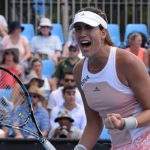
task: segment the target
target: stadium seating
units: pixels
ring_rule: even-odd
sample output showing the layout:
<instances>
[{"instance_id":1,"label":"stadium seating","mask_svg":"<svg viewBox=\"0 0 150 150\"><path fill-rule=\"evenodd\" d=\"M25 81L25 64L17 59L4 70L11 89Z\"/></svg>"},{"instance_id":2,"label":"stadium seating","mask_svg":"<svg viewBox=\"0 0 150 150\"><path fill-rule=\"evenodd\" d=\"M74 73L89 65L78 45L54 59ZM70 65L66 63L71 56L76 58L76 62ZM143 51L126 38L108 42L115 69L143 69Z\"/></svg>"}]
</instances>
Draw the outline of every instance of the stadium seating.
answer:
<instances>
[{"instance_id":1,"label":"stadium seating","mask_svg":"<svg viewBox=\"0 0 150 150\"><path fill-rule=\"evenodd\" d=\"M104 127L101 134L99 138L102 139L109 139L110 141L110 136L108 132L108 131L109 130Z\"/></svg>"},{"instance_id":2,"label":"stadium seating","mask_svg":"<svg viewBox=\"0 0 150 150\"><path fill-rule=\"evenodd\" d=\"M35 4L34 3L33 7L37 12L40 16L45 16L45 3L49 1L47 0L32 0Z\"/></svg>"},{"instance_id":3,"label":"stadium seating","mask_svg":"<svg viewBox=\"0 0 150 150\"><path fill-rule=\"evenodd\" d=\"M108 31L111 38L116 47L119 47L121 45L120 36L120 29L118 24L108 24Z\"/></svg>"},{"instance_id":4,"label":"stadium seating","mask_svg":"<svg viewBox=\"0 0 150 150\"><path fill-rule=\"evenodd\" d=\"M124 38L123 45L126 46L127 39L130 33L131 34L133 32L139 32L143 33L148 39L148 30L146 24L127 24L125 29L125 33Z\"/></svg>"},{"instance_id":5,"label":"stadium seating","mask_svg":"<svg viewBox=\"0 0 150 150\"><path fill-rule=\"evenodd\" d=\"M22 24L22 25L24 28L24 30L21 34L25 36L26 36L30 43L32 38L35 34L34 27L32 24Z\"/></svg>"},{"instance_id":6,"label":"stadium seating","mask_svg":"<svg viewBox=\"0 0 150 150\"><path fill-rule=\"evenodd\" d=\"M53 61L51 60L42 60L42 68L43 66L42 72L42 76L47 78L50 79L54 71L55 67L55 65Z\"/></svg>"},{"instance_id":7,"label":"stadium seating","mask_svg":"<svg viewBox=\"0 0 150 150\"><path fill-rule=\"evenodd\" d=\"M63 32L62 25L58 23L53 23L52 26L53 27L52 31L52 35L57 35L60 39L63 46L64 43L64 37Z\"/></svg>"}]
</instances>

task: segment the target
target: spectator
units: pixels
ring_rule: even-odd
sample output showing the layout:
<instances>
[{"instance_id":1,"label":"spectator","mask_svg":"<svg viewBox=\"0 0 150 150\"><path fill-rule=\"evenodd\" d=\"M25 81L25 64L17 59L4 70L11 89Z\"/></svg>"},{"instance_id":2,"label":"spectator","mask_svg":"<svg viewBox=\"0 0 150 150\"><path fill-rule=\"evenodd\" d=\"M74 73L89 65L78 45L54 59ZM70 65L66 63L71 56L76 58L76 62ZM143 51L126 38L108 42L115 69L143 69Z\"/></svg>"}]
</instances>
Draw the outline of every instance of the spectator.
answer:
<instances>
[{"instance_id":1,"label":"spectator","mask_svg":"<svg viewBox=\"0 0 150 150\"><path fill-rule=\"evenodd\" d=\"M62 105L64 102L63 91L63 87L66 86L74 86L75 84L75 82L74 77L72 72L65 72L63 79L63 86L62 86L51 92L51 93L49 97L48 104L48 108L49 112L56 106ZM78 89L76 87L76 92L75 97L76 101L75 99L76 103L78 103L79 105L83 105L81 96Z\"/></svg>"},{"instance_id":2,"label":"spectator","mask_svg":"<svg viewBox=\"0 0 150 150\"><path fill-rule=\"evenodd\" d=\"M32 53L35 54L33 55L38 54L38 56L42 59L51 59L57 64L58 61L61 56L62 47L60 39L59 40L58 36L51 35L52 26L51 21L47 18L41 18L40 23L38 30L39 30L39 34L37 36L33 37L32 42L31 40Z\"/></svg>"},{"instance_id":3,"label":"spectator","mask_svg":"<svg viewBox=\"0 0 150 150\"><path fill-rule=\"evenodd\" d=\"M65 43L64 47L62 57L65 58L69 57L69 49L70 45L76 46L77 44L76 38L75 35L75 31L73 28L70 32L71 35L69 36L72 38L68 39L69 40ZM78 56L81 60L83 58L82 54L80 50L79 48L79 51Z\"/></svg>"},{"instance_id":4,"label":"spectator","mask_svg":"<svg viewBox=\"0 0 150 150\"><path fill-rule=\"evenodd\" d=\"M59 126L56 128L52 128L50 132L48 137L51 138L60 138L75 139L79 139L81 137L82 131L81 133L80 129L76 128L77 127L72 126L72 124L74 121L74 120L71 116L69 111L65 109L61 109L63 110L60 110L57 116L57 118L55 118L55 122L58 122Z\"/></svg>"},{"instance_id":5,"label":"spectator","mask_svg":"<svg viewBox=\"0 0 150 150\"><path fill-rule=\"evenodd\" d=\"M36 86L31 86L28 90L30 95L33 107L34 114L38 125L43 135L43 136L47 137L49 129L49 118L48 113L46 109L38 105L39 102L45 100L46 96L45 98L45 93ZM26 105L23 105L19 106L13 119L16 121L17 120L20 125L22 121L23 123L24 121L24 119L19 120L18 117L19 112L22 112L24 117L24 118L28 118L24 116L26 116L28 115L26 110L26 108L27 110ZM26 132L24 132L17 130L14 129L14 134L15 138L34 138L33 136ZM24 126L27 128L33 131L34 132L36 132L34 126L34 125L30 119L29 122Z\"/></svg>"},{"instance_id":6,"label":"spectator","mask_svg":"<svg viewBox=\"0 0 150 150\"><path fill-rule=\"evenodd\" d=\"M34 58L31 62L31 66L29 75L27 76L34 75L38 77L38 78L44 80L44 83L42 87L41 88L45 91L46 95L46 101L48 101L48 99L50 92L54 89L50 88L53 86L51 86L52 84L52 80L42 76L42 64L41 60L37 59L39 58Z\"/></svg>"},{"instance_id":7,"label":"spectator","mask_svg":"<svg viewBox=\"0 0 150 150\"><path fill-rule=\"evenodd\" d=\"M86 119L84 110L82 106L76 103L75 95L76 93L76 87L74 86L65 86L62 91L63 95L64 101L61 105L58 105L52 109L50 116L50 124L51 128L53 128L58 127L58 123L57 123L54 121L57 116L57 115L59 111L59 110L63 109L67 109L71 115L74 120L73 125L73 126L78 128L82 131L84 130L86 123ZM60 97L56 98L59 99L59 98Z\"/></svg>"},{"instance_id":8,"label":"spectator","mask_svg":"<svg viewBox=\"0 0 150 150\"><path fill-rule=\"evenodd\" d=\"M29 42L26 37L22 36L21 33L24 29L18 21L14 21L10 23L9 28L9 35L7 35L3 38L2 43L2 47L5 48L18 48L19 52L19 59L20 63L22 63L26 69L28 68L28 64L27 62L31 56L29 44Z\"/></svg>"},{"instance_id":9,"label":"spectator","mask_svg":"<svg viewBox=\"0 0 150 150\"><path fill-rule=\"evenodd\" d=\"M52 80L53 80L53 85L54 83L53 87L56 88L61 85L62 85L64 73L67 72L72 72L75 65L80 59L78 56L79 52L78 46L76 45L70 45L69 48L69 57L64 59L65 60L60 61L56 67L55 72L54 72Z\"/></svg>"},{"instance_id":10,"label":"spectator","mask_svg":"<svg viewBox=\"0 0 150 150\"><path fill-rule=\"evenodd\" d=\"M16 75L22 80L24 79L24 69L22 65L20 64L19 63L19 52L17 48L9 48L7 49L1 49L0 52L0 62L1 66L2 66L7 69L14 73ZM6 83L8 83L8 85L12 86L14 84L14 80L7 79L7 77L4 78Z\"/></svg>"},{"instance_id":11,"label":"spectator","mask_svg":"<svg viewBox=\"0 0 150 150\"><path fill-rule=\"evenodd\" d=\"M8 31L8 27L6 19L5 20L4 16L0 15L0 48L1 46L1 41L3 37L7 35Z\"/></svg>"},{"instance_id":12,"label":"spectator","mask_svg":"<svg viewBox=\"0 0 150 150\"><path fill-rule=\"evenodd\" d=\"M149 66L148 53L148 51L146 49L141 47L142 43L142 37L140 33L136 32L132 33L129 37L128 42L129 46L126 50L133 53L134 54L138 57L139 57L140 60L144 63L148 70Z\"/></svg>"},{"instance_id":13,"label":"spectator","mask_svg":"<svg viewBox=\"0 0 150 150\"><path fill-rule=\"evenodd\" d=\"M39 88L43 87L44 83L44 80L40 78L35 74L30 74L27 78L27 80L28 81L24 82L24 84L28 90L31 86L37 86Z\"/></svg>"}]
</instances>

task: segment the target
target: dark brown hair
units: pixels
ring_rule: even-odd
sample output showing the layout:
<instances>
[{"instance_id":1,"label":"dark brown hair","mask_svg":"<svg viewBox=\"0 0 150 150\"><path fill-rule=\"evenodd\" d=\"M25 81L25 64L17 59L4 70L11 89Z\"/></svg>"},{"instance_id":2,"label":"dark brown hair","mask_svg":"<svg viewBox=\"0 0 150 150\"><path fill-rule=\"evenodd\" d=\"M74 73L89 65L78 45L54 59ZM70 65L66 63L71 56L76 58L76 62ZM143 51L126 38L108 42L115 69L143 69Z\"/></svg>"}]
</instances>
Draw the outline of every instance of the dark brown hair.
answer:
<instances>
[{"instance_id":1,"label":"dark brown hair","mask_svg":"<svg viewBox=\"0 0 150 150\"><path fill-rule=\"evenodd\" d=\"M14 51L8 50L5 52L4 53L2 59L2 64L5 64L6 59L5 55L6 56L8 52L11 53L12 53L13 57L13 61L16 63L20 62L19 61L18 55L16 55L16 53Z\"/></svg>"}]
</instances>

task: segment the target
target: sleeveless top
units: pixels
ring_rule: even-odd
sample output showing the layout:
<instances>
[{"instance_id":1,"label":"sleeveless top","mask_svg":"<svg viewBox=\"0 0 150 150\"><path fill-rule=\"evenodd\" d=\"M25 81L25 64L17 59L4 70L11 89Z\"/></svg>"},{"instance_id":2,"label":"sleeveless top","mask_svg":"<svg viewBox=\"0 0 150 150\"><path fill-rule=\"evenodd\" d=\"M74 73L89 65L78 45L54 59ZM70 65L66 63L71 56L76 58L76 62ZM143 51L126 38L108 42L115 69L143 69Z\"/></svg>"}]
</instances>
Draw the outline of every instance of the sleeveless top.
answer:
<instances>
[{"instance_id":1,"label":"sleeveless top","mask_svg":"<svg viewBox=\"0 0 150 150\"><path fill-rule=\"evenodd\" d=\"M128 87L121 83L117 75L116 68L116 52L117 48L115 47L111 47L111 48L107 63L103 69L100 72L93 74L88 71L88 58L85 59L82 70L81 81L81 87L84 93L88 106L95 111L99 113L103 120L104 119L108 113L112 113L112 112L121 114L123 118L124 117L135 116L141 112L142 111L142 107L141 106L138 102L132 90ZM116 129L112 130L108 130L111 136L112 147L119 147L130 143L144 132L149 130L150 132L150 127L143 127L134 129L126 130L120 130Z\"/></svg>"}]
</instances>

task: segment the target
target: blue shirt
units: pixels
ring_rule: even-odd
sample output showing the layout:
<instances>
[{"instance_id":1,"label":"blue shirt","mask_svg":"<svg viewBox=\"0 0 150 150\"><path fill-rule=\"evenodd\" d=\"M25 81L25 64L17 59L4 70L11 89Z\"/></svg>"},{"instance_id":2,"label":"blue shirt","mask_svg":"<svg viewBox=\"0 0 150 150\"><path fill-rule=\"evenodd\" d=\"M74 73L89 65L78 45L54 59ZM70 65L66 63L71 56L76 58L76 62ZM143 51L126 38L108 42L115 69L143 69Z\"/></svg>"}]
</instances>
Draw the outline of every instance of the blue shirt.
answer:
<instances>
[{"instance_id":1,"label":"blue shirt","mask_svg":"<svg viewBox=\"0 0 150 150\"><path fill-rule=\"evenodd\" d=\"M48 113L46 109L39 106L38 105L36 112L34 112L34 114L37 124L39 127L41 131L49 131L49 117ZM13 121L17 121L20 124L24 123L28 116L26 105L23 105L19 106L14 115L13 120ZM30 119L28 122L23 128L29 129L31 131L35 133L37 133L36 127L35 126L31 118ZM26 132L21 131L24 137L27 138L30 134Z\"/></svg>"}]
</instances>

